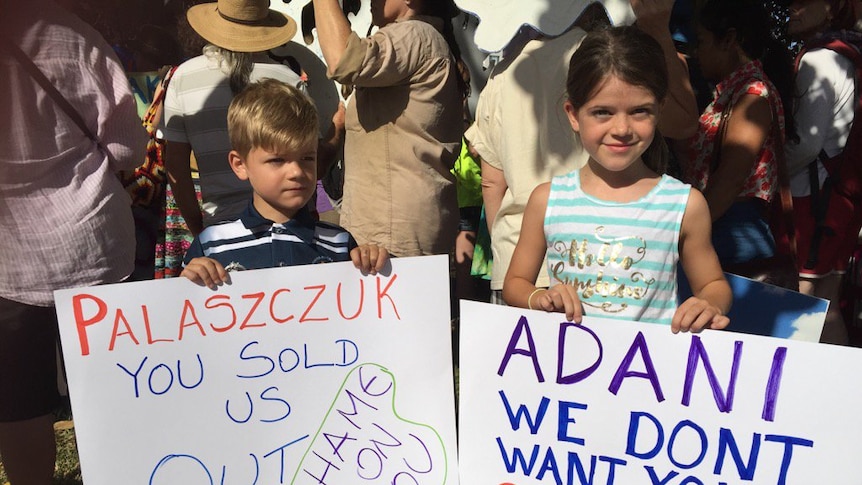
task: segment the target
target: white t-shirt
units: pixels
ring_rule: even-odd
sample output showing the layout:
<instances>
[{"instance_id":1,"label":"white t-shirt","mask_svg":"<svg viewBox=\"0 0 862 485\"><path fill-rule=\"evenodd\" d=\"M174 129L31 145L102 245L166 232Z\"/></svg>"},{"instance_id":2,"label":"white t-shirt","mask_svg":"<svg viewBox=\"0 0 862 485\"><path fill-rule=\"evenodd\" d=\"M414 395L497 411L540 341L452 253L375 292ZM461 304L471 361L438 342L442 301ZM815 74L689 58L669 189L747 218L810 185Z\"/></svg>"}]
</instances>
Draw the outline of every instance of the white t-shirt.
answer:
<instances>
[{"instance_id":1,"label":"white t-shirt","mask_svg":"<svg viewBox=\"0 0 862 485\"><path fill-rule=\"evenodd\" d=\"M852 61L829 49L821 48L806 52L801 58L796 81L796 101L794 115L799 143L788 143L785 150L789 172L791 177L791 191L793 196L800 197L810 195L808 165L816 159L822 149L831 158L843 149L853 122L856 97L855 90L855 68ZM825 168L818 162L820 181L821 185L827 176Z\"/></svg>"},{"instance_id":2,"label":"white t-shirt","mask_svg":"<svg viewBox=\"0 0 862 485\"><path fill-rule=\"evenodd\" d=\"M228 75L221 70L216 59L202 54L181 64L174 73L165 96L163 124L164 137L169 142L180 142L190 144L199 168L204 225L207 226L219 221L237 219L247 205L251 190L250 184L237 178L228 164L228 154L231 148L227 128L227 113L233 94L230 88ZM254 82L266 78L276 79L301 88L303 83L298 75L286 66L280 64L255 62L249 81Z\"/></svg>"}]
</instances>

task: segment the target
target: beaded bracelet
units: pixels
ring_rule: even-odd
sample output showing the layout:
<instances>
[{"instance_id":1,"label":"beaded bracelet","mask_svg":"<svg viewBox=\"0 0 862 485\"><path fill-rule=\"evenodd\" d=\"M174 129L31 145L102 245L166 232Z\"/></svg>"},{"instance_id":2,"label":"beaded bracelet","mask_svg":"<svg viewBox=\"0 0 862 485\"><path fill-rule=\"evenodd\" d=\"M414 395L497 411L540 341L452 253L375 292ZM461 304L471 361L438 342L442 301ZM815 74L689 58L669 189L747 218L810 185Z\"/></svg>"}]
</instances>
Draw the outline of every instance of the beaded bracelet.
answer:
<instances>
[{"instance_id":1,"label":"beaded bracelet","mask_svg":"<svg viewBox=\"0 0 862 485\"><path fill-rule=\"evenodd\" d=\"M533 311L532 302L532 298L540 291L546 290L543 288L537 288L529 295L528 300L528 308Z\"/></svg>"}]
</instances>

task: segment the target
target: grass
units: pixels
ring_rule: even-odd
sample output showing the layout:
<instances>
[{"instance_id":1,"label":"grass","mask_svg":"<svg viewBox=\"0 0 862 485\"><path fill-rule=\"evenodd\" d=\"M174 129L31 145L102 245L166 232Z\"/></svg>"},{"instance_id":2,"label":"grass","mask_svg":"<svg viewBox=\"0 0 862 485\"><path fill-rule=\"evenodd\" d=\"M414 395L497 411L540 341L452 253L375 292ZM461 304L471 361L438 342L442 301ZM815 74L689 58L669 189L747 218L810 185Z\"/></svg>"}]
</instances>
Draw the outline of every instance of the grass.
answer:
<instances>
[{"instance_id":1,"label":"grass","mask_svg":"<svg viewBox=\"0 0 862 485\"><path fill-rule=\"evenodd\" d=\"M81 473L75 438L74 429L72 421L57 421L54 426L57 445L57 455L53 485L82 485ZM8 485L7 478L1 462L0 465L0 484Z\"/></svg>"}]
</instances>

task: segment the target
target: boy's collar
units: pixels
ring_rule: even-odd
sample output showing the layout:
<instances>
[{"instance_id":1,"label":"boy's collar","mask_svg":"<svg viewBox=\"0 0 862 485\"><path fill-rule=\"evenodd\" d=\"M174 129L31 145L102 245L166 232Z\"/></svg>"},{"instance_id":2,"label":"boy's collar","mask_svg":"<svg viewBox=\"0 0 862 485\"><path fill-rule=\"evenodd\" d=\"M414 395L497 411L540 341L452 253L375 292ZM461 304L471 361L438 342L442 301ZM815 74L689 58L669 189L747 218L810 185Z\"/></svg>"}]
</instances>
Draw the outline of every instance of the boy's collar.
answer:
<instances>
[{"instance_id":1,"label":"boy's collar","mask_svg":"<svg viewBox=\"0 0 862 485\"><path fill-rule=\"evenodd\" d=\"M247 208L239 218L247 229L252 229L263 226L269 227L277 224L262 216L254 206L253 202L249 201ZM304 228L313 228L316 222L307 207L302 207L288 221L280 225L287 227ZM296 235L303 236L301 233Z\"/></svg>"}]
</instances>

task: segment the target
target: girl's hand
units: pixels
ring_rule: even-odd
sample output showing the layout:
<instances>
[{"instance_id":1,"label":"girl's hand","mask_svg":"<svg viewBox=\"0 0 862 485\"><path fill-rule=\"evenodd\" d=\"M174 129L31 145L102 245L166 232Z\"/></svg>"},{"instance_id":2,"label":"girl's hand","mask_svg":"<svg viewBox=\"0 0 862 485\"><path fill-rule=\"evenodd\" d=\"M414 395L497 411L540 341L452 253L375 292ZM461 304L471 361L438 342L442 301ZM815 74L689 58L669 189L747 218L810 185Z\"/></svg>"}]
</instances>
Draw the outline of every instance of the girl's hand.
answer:
<instances>
[{"instance_id":1,"label":"girl's hand","mask_svg":"<svg viewBox=\"0 0 862 485\"><path fill-rule=\"evenodd\" d=\"M185 277L198 284L207 286L211 289L216 290L218 286L225 283L229 283L229 277L227 272L224 268L221 263L213 259L205 257L199 257L191 260L184 268L180 276Z\"/></svg>"},{"instance_id":2,"label":"girl's hand","mask_svg":"<svg viewBox=\"0 0 862 485\"><path fill-rule=\"evenodd\" d=\"M729 318L723 314L719 308L700 298L694 297L690 297L681 305L677 309L672 320L671 329L673 333L677 333L681 331L697 333L706 328L716 329L717 330L725 328L729 323Z\"/></svg>"},{"instance_id":3,"label":"girl's hand","mask_svg":"<svg viewBox=\"0 0 862 485\"><path fill-rule=\"evenodd\" d=\"M542 310L549 312L564 312L566 316L567 320L577 323L581 322L583 314L583 308L576 291L573 286L562 284L554 286L547 290L536 292L528 303L533 309Z\"/></svg>"},{"instance_id":4,"label":"girl's hand","mask_svg":"<svg viewBox=\"0 0 862 485\"><path fill-rule=\"evenodd\" d=\"M366 274L376 275L385 265L389 259L388 251L384 247L373 244L363 244L350 251L351 260L356 268Z\"/></svg>"}]
</instances>

